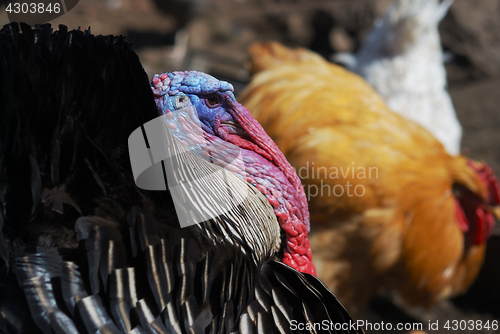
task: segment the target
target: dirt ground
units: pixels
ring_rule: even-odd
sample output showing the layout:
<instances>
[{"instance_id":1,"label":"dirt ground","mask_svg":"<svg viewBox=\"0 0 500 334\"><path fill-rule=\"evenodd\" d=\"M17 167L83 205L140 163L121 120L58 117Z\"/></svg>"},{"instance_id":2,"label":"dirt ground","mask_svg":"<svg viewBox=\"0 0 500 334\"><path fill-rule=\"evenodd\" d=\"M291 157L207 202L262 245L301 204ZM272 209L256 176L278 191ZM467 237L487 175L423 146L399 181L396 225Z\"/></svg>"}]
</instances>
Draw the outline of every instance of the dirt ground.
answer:
<instances>
[{"instance_id":1,"label":"dirt ground","mask_svg":"<svg viewBox=\"0 0 500 334\"><path fill-rule=\"evenodd\" d=\"M136 49L149 76L160 72L184 69L202 70L232 82L238 92L243 88L248 79L245 63L248 47L252 42L273 39L291 46L311 46L315 36L327 41L328 47L321 52L350 51L355 49L376 17L383 12L391 0L273 0L156 0L170 6L173 15L163 12L150 0L80 0L79 4L69 13L51 22L54 27L63 23L71 29L91 27L93 34L123 34L135 43ZM462 153L474 159L485 161L500 175L500 44L500 0L457 0L441 26L443 45L452 55L452 61L447 65L450 93L463 129ZM478 281L468 294L455 300L441 304L429 311L408 310L384 299L374 301L373 308L377 311L367 316L374 320L399 321L403 319L419 319L426 325L428 321L461 319L484 320L500 320L500 225L498 224L494 235L490 242L485 266ZM313 19L332 29L324 36L314 32ZM187 17L185 33L175 33L176 18ZM5 11L0 9L0 25L9 23ZM196 3L193 12L181 5Z\"/></svg>"}]
</instances>

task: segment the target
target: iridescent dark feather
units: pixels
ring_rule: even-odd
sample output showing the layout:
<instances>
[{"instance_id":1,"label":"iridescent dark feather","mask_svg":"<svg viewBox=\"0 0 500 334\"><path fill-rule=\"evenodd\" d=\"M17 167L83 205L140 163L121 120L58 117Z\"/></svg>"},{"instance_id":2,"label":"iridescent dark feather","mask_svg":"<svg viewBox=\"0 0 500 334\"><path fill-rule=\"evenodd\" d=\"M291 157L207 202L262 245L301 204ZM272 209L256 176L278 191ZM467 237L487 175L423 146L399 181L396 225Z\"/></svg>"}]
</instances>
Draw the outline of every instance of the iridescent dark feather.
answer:
<instances>
[{"instance_id":1,"label":"iridescent dark feather","mask_svg":"<svg viewBox=\"0 0 500 334\"><path fill-rule=\"evenodd\" d=\"M259 264L248 253L253 248L237 246L241 240L228 241L222 224L231 224L230 215L218 217L195 226L180 229L170 192L141 191L134 184L127 148L127 138L133 130L158 116L147 77L130 44L121 37L91 35L88 31L69 31L63 26L53 33L49 24L32 29L25 25L9 24L0 31L0 203L0 333L291 333L291 320L347 322L350 318L332 294L314 277L301 273L271 258ZM273 212L262 194L256 191L256 202L268 206L254 212ZM238 209L241 217L249 207L243 204Z\"/></svg>"}]
</instances>

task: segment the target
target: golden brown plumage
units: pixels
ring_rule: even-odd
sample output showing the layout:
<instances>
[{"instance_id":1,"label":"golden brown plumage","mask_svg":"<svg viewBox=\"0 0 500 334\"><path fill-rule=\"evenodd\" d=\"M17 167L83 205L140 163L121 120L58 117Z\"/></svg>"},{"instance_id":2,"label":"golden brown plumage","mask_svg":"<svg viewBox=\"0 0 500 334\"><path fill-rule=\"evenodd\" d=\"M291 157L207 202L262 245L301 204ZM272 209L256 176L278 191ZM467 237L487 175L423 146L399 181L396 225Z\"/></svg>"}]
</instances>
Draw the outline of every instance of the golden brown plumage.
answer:
<instances>
[{"instance_id":1,"label":"golden brown plumage","mask_svg":"<svg viewBox=\"0 0 500 334\"><path fill-rule=\"evenodd\" d=\"M478 170L487 166L475 165L463 156L454 157L447 154L443 146L428 131L388 109L381 97L360 77L324 60L318 55L304 49L291 50L276 43L254 44L251 50L253 79L240 98L279 146L301 178L309 201L311 216L311 229L310 240L318 275L333 290L348 309L354 312L364 307L371 297L382 288L398 291L410 305L430 306L440 300L465 291L477 275L483 261L485 242L472 242L473 234L490 233L468 224L462 209L457 199L473 198L481 202L480 208L488 215L490 229L492 224L487 202L498 204L496 181L488 168L483 174L490 179L482 182ZM468 227L471 233L463 234Z\"/></svg>"}]
</instances>

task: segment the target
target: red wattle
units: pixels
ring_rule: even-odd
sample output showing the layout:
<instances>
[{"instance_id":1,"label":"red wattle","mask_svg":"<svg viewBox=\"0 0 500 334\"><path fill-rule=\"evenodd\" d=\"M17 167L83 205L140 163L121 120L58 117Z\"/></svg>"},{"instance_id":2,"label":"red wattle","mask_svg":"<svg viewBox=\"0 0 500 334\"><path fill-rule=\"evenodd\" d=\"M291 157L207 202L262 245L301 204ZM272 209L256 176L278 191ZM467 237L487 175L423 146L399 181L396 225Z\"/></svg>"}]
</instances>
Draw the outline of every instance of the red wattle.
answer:
<instances>
[{"instance_id":1,"label":"red wattle","mask_svg":"<svg viewBox=\"0 0 500 334\"><path fill-rule=\"evenodd\" d=\"M283 258L283 263L287 264L301 272L310 274L316 276L317 276L314 264L312 262L311 256L301 256L297 254L290 254L286 249Z\"/></svg>"},{"instance_id":2,"label":"red wattle","mask_svg":"<svg viewBox=\"0 0 500 334\"><path fill-rule=\"evenodd\" d=\"M270 161L272 161L272 157L265 151L258 146L244 139L237 135L230 134L229 133L225 139L230 142L242 148L254 151L255 152L264 157Z\"/></svg>"},{"instance_id":3,"label":"red wattle","mask_svg":"<svg viewBox=\"0 0 500 334\"><path fill-rule=\"evenodd\" d=\"M466 215L465 214L460 204L457 200L455 200L456 216L458 224L460 229L463 233L467 233L469 230L469 226Z\"/></svg>"}]
</instances>

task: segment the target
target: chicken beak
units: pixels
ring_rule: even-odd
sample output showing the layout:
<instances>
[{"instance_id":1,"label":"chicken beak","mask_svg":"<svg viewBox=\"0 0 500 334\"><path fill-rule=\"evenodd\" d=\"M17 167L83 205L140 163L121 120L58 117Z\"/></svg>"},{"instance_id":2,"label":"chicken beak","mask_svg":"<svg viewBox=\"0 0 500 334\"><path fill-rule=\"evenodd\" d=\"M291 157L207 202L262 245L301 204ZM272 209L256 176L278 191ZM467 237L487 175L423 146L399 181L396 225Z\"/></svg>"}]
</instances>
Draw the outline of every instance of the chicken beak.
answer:
<instances>
[{"instance_id":1,"label":"chicken beak","mask_svg":"<svg viewBox=\"0 0 500 334\"><path fill-rule=\"evenodd\" d=\"M499 206L491 207L490 206L489 210L494 216L497 221L500 221L500 204Z\"/></svg>"}]
</instances>

